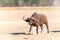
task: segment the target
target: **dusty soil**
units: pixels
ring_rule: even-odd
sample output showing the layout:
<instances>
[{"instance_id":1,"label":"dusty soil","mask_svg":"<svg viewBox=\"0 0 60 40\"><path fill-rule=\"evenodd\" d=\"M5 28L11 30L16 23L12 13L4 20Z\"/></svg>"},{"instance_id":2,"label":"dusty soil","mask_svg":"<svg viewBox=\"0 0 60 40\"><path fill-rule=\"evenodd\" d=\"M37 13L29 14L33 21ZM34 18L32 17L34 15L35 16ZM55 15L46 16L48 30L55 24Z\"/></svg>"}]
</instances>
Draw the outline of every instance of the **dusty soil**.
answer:
<instances>
[{"instance_id":1,"label":"dusty soil","mask_svg":"<svg viewBox=\"0 0 60 40\"><path fill-rule=\"evenodd\" d=\"M29 8L28 9L26 8L24 9L22 8L18 10L17 8L17 10L8 8L6 11L6 8L4 9L5 8L1 9L0 7L0 40L60 40L60 8L47 8L49 9L45 8L35 8L37 9L31 8L33 9ZM35 27L33 28L31 33L34 33L31 35L27 35L24 33L28 33L29 29L29 27L28 22L27 24L24 20L23 22L23 17L25 14L26 18L31 16L33 12L42 13L47 16L49 23L49 29L50 33L48 33L50 34L46 33L46 28L44 24L43 30L44 28L43 33L41 33L41 29L39 27L39 34L36 34L35 28L36 29ZM9 9L9 10L8 11L8 9ZM22 9L24 10L21 10ZM27 10L26 11L26 9L27 9Z\"/></svg>"}]
</instances>

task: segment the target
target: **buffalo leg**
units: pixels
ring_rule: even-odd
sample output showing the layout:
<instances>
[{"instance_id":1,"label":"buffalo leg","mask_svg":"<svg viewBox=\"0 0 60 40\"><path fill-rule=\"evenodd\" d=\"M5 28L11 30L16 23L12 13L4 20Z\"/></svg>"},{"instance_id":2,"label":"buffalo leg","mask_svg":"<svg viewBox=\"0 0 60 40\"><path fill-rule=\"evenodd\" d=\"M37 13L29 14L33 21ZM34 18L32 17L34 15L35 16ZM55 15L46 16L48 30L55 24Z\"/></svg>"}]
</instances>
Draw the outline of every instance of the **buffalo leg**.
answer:
<instances>
[{"instance_id":1,"label":"buffalo leg","mask_svg":"<svg viewBox=\"0 0 60 40\"><path fill-rule=\"evenodd\" d=\"M47 29L47 33L49 33L49 31L48 24L46 24Z\"/></svg>"},{"instance_id":2,"label":"buffalo leg","mask_svg":"<svg viewBox=\"0 0 60 40\"><path fill-rule=\"evenodd\" d=\"M40 25L41 30L41 34L43 30L43 25Z\"/></svg>"},{"instance_id":3,"label":"buffalo leg","mask_svg":"<svg viewBox=\"0 0 60 40\"><path fill-rule=\"evenodd\" d=\"M36 32L38 35L38 25L36 28Z\"/></svg>"},{"instance_id":4,"label":"buffalo leg","mask_svg":"<svg viewBox=\"0 0 60 40\"><path fill-rule=\"evenodd\" d=\"M30 26L29 32L31 32L32 26Z\"/></svg>"}]
</instances>

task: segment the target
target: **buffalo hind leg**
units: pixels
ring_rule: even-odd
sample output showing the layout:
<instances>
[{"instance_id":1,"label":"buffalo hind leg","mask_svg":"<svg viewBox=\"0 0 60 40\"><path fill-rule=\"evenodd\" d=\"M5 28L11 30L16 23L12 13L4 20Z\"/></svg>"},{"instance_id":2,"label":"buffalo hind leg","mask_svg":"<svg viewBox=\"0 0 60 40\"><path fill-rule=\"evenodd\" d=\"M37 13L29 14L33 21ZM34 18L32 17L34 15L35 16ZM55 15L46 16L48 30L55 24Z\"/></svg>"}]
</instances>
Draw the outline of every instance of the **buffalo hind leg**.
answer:
<instances>
[{"instance_id":1,"label":"buffalo hind leg","mask_svg":"<svg viewBox=\"0 0 60 40\"><path fill-rule=\"evenodd\" d=\"M36 32L38 35L38 25L36 28Z\"/></svg>"},{"instance_id":2,"label":"buffalo hind leg","mask_svg":"<svg viewBox=\"0 0 60 40\"><path fill-rule=\"evenodd\" d=\"M44 24L40 25L41 30L41 34L43 30L43 25Z\"/></svg>"},{"instance_id":3,"label":"buffalo hind leg","mask_svg":"<svg viewBox=\"0 0 60 40\"><path fill-rule=\"evenodd\" d=\"M47 29L47 33L49 33L49 28L47 23L46 25Z\"/></svg>"}]
</instances>

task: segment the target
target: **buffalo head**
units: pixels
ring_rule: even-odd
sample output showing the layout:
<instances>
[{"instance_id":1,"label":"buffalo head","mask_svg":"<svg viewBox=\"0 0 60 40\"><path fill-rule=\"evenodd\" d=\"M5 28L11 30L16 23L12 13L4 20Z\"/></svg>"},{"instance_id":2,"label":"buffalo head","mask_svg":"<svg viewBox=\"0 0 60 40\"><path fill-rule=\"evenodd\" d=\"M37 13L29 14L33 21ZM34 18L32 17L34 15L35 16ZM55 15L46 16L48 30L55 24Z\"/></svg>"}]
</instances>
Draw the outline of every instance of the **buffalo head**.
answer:
<instances>
[{"instance_id":1,"label":"buffalo head","mask_svg":"<svg viewBox=\"0 0 60 40\"><path fill-rule=\"evenodd\" d=\"M30 17L29 25L30 24L31 25L35 25L37 21L34 17Z\"/></svg>"},{"instance_id":2,"label":"buffalo head","mask_svg":"<svg viewBox=\"0 0 60 40\"><path fill-rule=\"evenodd\" d=\"M23 20L29 23L29 25L32 25L36 24L37 20L33 17L29 17L26 19L24 18L25 16L23 18Z\"/></svg>"},{"instance_id":3,"label":"buffalo head","mask_svg":"<svg viewBox=\"0 0 60 40\"><path fill-rule=\"evenodd\" d=\"M29 22L30 21L30 17L29 17L26 19L24 18L25 16L23 18L24 21Z\"/></svg>"}]
</instances>

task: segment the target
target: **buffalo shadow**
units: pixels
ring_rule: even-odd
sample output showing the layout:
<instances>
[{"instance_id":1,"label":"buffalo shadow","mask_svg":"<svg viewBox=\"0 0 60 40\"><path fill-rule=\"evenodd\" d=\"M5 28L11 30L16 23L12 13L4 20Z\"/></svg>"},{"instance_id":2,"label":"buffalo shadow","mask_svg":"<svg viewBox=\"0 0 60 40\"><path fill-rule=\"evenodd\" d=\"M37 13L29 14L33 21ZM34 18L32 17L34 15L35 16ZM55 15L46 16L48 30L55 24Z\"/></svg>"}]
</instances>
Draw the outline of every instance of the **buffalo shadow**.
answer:
<instances>
[{"instance_id":1,"label":"buffalo shadow","mask_svg":"<svg viewBox=\"0 0 60 40\"><path fill-rule=\"evenodd\" d=\"M60 32L60 30L52 30L51 32L58 33L56 32Z\"/></svg>"},{"instance_id":2,"label":"buffalo shadow","mask_svg":"<svg viewBox=\"0 0 60 40\"><path fill-rule=\"evenodd\" d=\"M23 32L14 32L9 34L16 35L25 35L27 33Z\"/></svg>"}]
</instances>

